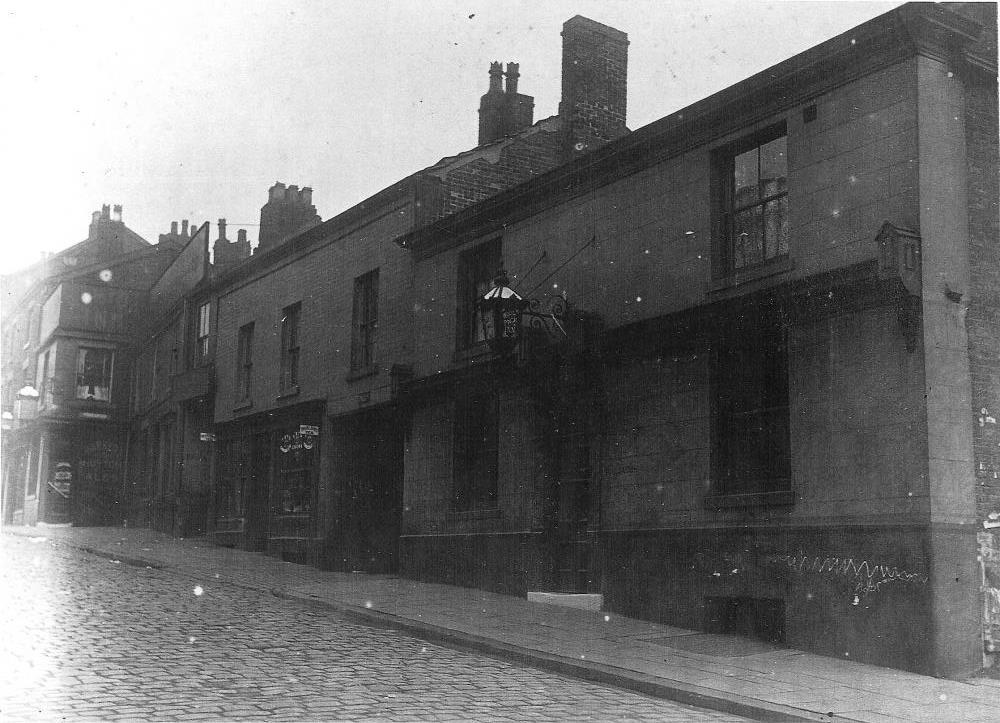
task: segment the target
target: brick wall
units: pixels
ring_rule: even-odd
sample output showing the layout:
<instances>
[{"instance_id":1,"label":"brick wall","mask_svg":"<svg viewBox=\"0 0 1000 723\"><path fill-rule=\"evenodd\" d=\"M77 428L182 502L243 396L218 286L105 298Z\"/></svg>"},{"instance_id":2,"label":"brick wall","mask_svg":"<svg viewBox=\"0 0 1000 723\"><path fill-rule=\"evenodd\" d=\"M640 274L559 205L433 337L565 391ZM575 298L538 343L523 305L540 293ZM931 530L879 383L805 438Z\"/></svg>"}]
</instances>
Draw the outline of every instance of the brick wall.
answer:
<instances>
[{"instance_id":1,"label":"brick wall","mask_svg":"<svg viewBox=\"0 0 1000 723\"><path fill-rule=\"evenodd\" d=\"M390 241L410 227L412 208L409 204L378 208L354 228L331 231L331 239L304 252L264 268L255 276L220 292L216 349L217 385L215 416L217 422L313 400L327 400L329 414L340 414L385 401L390 397L392 364L408 360L411 337L410 254ZM347 379L350 372L354 279L376 268L380 270L375 374L358 379ZM281 309L301 301L299 379L299 394L279 399ZM239 327L254 322L252 393L253 406L234 415L239 400L235 398L235 368Z\"/></svg>"},{"instance_id":2,"label":"brick wall","mask_svg":"<svg viewBox=\"0 0 1000 723\"><path fill-rule=\"evenodd\" d=\"M762 121L705 146L688 151L645 170L512 224L503 231L504 263L519 293L531 296L565 293L571 305L600 314L608 329L674 312L712 299L710 181L712 149L785 119L788 127L790 256L792 269L770 276L764 284L799 278L875 258L875 236L885 219L901 226L917 227L915 64L908 60L802 104L817 103L817 120L804 124L800 107ZM416 334L415 369L418 376L449 368L454 349L456 261L459 252L495 237L489 234L415 264ZM534 267L523 286L516 285Z\"/></svg>"},{"instance_id":3,"label":"brick wall","mask_svg":"<svg viewBox=\"0 0 1000 723\"><path fill-rule=\"evenodd\" d=\"M984 519L990 512L1000 512L1000 424L989 419L1000 420L1000 280L1000 225L998 221L998 104L996 79L973 71L967 77L965 89L965 126L968 168L970 284L966 319L969 341L969 357L972 386L973 441L977 483L977 519ZM984 29L982 51L996 59L996 6L984 2L978 9L983 12Z\"/></svg>"}]
</instances>

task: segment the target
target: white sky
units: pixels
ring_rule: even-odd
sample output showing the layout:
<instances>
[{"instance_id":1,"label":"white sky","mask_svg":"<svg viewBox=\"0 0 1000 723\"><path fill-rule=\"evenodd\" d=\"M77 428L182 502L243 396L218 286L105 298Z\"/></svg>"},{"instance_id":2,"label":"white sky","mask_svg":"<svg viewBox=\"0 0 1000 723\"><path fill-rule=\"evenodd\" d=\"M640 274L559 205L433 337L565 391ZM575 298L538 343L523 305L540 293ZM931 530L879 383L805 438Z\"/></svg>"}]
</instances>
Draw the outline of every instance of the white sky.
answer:
<instances>
[{"instance_id":1,"label":"white sky","mask_svg":"<svg viewBox=\"0 0 1000 723\"><path fill-rule=\"evenodd\" d=\"M423 166L476 145L478 99L487 89L490 60L520 62L520 92L535 96L535 120L555 114L560 96L561 22L578 13L629 33L628 126L636 129L901 4L897 2L674 2L629 0L467 1L174 0L160 3L89 0L85 2L8 3L0 27L0 83L4 89L2 146L4 227L0 239L0 272L8 273L85 238L91 213L103 204L123 204L126 224L152 243L175 220L228 220L231 240L242 226L255 242L260 207L274 181L313 187L317 210L325 220Z\"/></svg>"}]
</instances>

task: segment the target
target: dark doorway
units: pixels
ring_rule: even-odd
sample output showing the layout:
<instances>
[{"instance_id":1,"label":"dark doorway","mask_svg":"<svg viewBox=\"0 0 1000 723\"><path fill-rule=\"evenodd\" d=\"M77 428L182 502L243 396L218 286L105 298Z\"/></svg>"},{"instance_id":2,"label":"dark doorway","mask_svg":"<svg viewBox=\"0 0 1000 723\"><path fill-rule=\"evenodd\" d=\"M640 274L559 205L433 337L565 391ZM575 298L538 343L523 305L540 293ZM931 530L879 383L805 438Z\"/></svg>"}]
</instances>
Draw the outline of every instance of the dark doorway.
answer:
<instances>
[{"instance_id":1,"label":"dark doorway","mask_svg":"<svg viewBox=\"0 0 1000 723\"><path fill-rule=\"evenodd\" d=\"M248 438L250 444L246 454L249 462L246 480L245 532L246 548L253 551L263 551L267 549L268 536L270 477L272 435L267 432L260 432Z\"/></svg>"},{"instance_id":2,"label":"dark doorway","mask_svg":"<svg viewBox=\"0 0 1000 723\"><path fill-rule=\"evenodd\" d=\"M591 437L585 424L563 423L565 428L559 429L553 439L553 473L549 489L547 534L552 566L553 588L554 592L577 593L595 592L598 586L594 569L594 536L590 529L592 503L591 494L592 463L591 458Z\"/></svg>"},{"instance_id":3,"label":"dark doorway","mask_svg":"<svg viewBox=\"0 0 1000 723\"><path fill-rule=\"evenodd\" d=\"M399 538L401 527L403 460L403 440L402 431L390 412L382 411L359 415L344 424L345 449L341 459L343 464L344 534L343 543L345 569L377 573L392 573L398 570Z\"/></svg>"}]
</instances>

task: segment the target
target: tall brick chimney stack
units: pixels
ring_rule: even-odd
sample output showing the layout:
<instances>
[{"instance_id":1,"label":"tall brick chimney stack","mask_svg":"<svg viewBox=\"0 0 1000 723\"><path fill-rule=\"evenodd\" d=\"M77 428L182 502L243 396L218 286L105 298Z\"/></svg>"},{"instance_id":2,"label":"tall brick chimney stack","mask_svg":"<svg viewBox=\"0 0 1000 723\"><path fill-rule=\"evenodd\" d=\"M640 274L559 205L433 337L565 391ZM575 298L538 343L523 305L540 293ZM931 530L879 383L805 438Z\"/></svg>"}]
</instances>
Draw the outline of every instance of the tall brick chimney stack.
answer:
<instances>
[{"instance_id":1,"label":"tall brick chimney stack","mask_svg":"<svg viewBox=\"0 0 1000 723\"><path fill-rule=\"evenodd\" d=\"M308 187L300 189L295 185L286 187L284 183L276 182L269 190L267 203L261 208L260 229L258 239L258 253L279 245L289 238L319 223L321 219L312 203L312 189Z\"/></svg>"},{"instance_id":2,"label":"tall brick chimney stack","mask_svg":"<svg viewBox=\"0 0 1000 723\"><path fill-rule=\"evenodd\" d=\"M518 93L519 66L515 63L508 63L506 74L501 63L495 61L489 66L490 84L487 93L482 96L479 113L479 145L487 144L523 130L533 123L534 97ZM500 86L504 77L506 77L505 87Z\"/></svg>"},{"instance_id":3,"label":"tall brick chimney stack","mask_svg":"<svg viewBox=\"0 0 1000 723\"><path fill-rule=\"evenodd\" d=\"M230 242L226 237L227 224L225 219L219 219L219 236L213 247L213 264L216 269L221 270L227 269L251 257L251 248L244 229L238 229L236 242Z\"/></svg>"},{"instance_id":4,"label":"tall brick chimney stack","mask_svg":"<svg viewBox=\"0 0 1000 723\"><path fill-rule=\"evenodd\" d=\"M627 53L628 41L626 33L578 15L565 22L563 27L562 86L562 98L559 109L567 135L568 152L571 157L590 150L626 134Z\"/></svg>"}]
</instances>

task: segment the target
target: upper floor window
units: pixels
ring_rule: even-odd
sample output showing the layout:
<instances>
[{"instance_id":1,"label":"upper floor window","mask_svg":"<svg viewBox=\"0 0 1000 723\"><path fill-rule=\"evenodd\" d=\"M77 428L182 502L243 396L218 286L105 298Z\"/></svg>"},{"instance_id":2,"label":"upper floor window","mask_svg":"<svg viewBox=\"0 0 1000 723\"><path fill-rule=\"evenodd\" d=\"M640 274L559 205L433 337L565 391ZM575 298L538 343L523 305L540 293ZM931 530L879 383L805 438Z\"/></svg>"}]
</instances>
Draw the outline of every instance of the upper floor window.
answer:
<instances>
[{"instance_id":1,"label":"upper floor window","mask_svg":"<svg viewBox=\"0 0 1000 723\"><path fill-rule=\"evenodd\" d=\"M714 358L711 379L713 404L712 495L761 495L790 491L791 483L788 360L785 333L779 327L766 325L762 328L741 330L722 342Z\"/></svg>"},{"instance_id":2,"label":"upper floor window","mask_svg":"<svg viewBox=\"0 0 1000 723\"><path fill-rule=\"evenodd\" d=\"M104 348L80 347L78 351L76 383L76 398L99 401L110 401L112 382L112 373L114 353L112 349Z\"/></svg>"},{"instance_id":3,"label":"upper floor window","mask_svg":"<svg viewBox=\"0 0 1000 723\"><path fill-rule=\"evenodd\" d=\"M497 508L498 450L498 399L496 393L485 393L458 397L456 401L456 411L454 419L454 466L452 506L455 512Z\"/></svg>"},{"instance_id":4,"label":"upper floor window","mask_svg":"<svg viewBox=\"0 0 1000 723\"><path fill-rule=\"evenodd\" d=\"M375 362L375 347L378 311L379 270L376 269L354 279L353 320L351 356L351 372L359 372L369 369Z\"/></svg>"},{"instance_id":5,"label":"upper floor window","mask_svg":"<svg viewBox=\"0 0 1000 723\"><path fill-rule=\"evenodd\" d=\"M41 361L41 367L39 377L39 398L41 406L51 405L53 402L52 381L49 377L50 369L50 350L46 350L43 355Z\"/></svg>"},{"instance_id":6,"label":"upper floor window","mask_svg":"<svg viewBox=\"0 0 1000 723\"><path fill-rule=\"evenodd\" d=\"M281 324L281 353L280 390L289 390L297 386L299 382L299 357L300 353L299 340L299 324L301 312L301 304L297 303L283 309Z\"/></svg>"},{"instance_id":7,"label":"upper floor window","mask_svg":"<svg viewBox=\"0 0 1000 723\"><path fill-rule=\"evenodd\" d=\"M715 168L717 231L721 264L717 271L726 274L762 264L788 255L788 188L787 135L783 124L742 140L717 152Z\"/></svg>"},{"instance_id":8,"label":"upper floor window","mask_svg":"<svg viewBox=\"0 0 1000 723\"><path fill-rule=\"evenodd\" d=\"M199 306L197 322L195 350L195 365L198 366L205 364L209 359L210 326L211 316L211 303L207 302Z\"/></svg>"},{"instance_id":9,"label":"upper floor window","mask_svg":"<svg viewBox=\"0 0 1000 723\"><path fill-rule=\"evenodd\" d=\"M252 389L251 383L252 377L254 324L250 323L240 327L238 334L237 355L237 369L236 388L238 400L250 400Z\"/></svg>"},{"instance_id":10,"label":"upper floor window","mask_svg":"<svg viewBox=\"0 0 1000 723\"><path fill-rule=\"evenodd\" d=\"M485 341L480 307L478 303L489 290L502 265L502 248L500 238L480 245L461 254L458 262L457 307L457 348L467 349Z\"/></svg>"}]
</instances>

